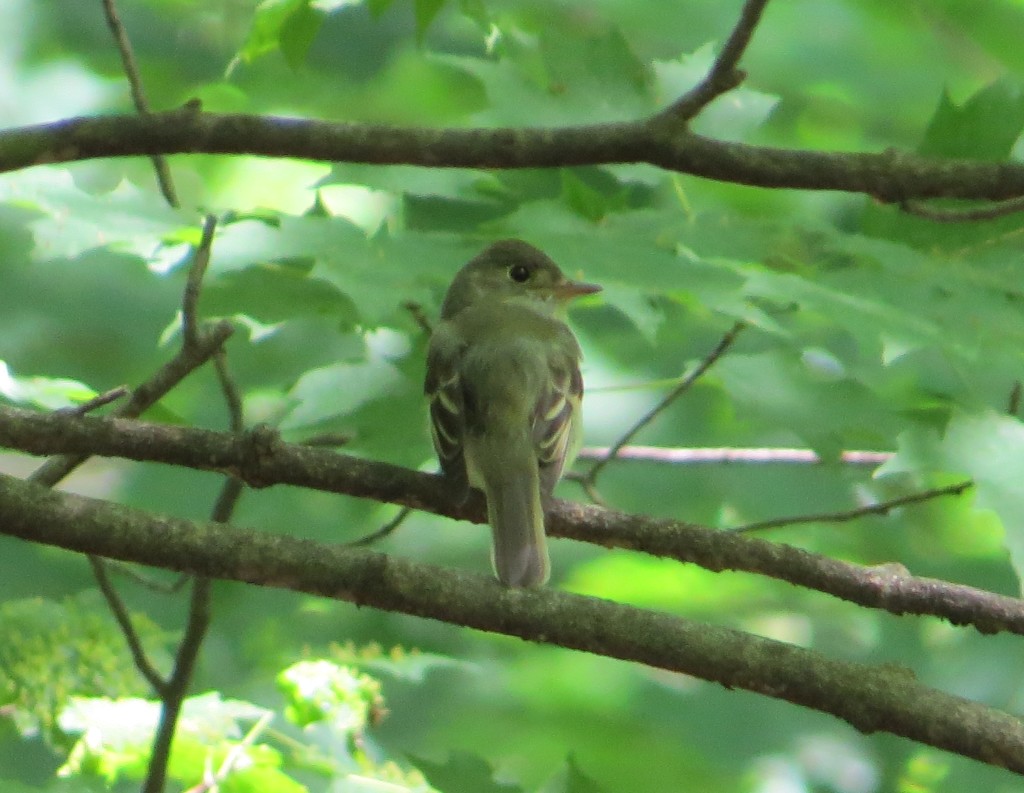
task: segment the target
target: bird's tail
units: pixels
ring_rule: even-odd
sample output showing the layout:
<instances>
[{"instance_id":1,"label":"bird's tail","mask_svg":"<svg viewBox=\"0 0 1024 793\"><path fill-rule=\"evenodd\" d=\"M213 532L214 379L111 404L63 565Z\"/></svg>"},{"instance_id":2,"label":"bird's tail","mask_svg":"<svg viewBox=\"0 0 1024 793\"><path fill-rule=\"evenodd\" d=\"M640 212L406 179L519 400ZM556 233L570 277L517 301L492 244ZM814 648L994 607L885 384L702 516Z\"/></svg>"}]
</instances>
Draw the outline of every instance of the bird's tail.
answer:
<instances>
[{"instance_id":1,"label":"bird's tail","mask_svg":"<svg viewBox=\"0 0 1024 793\"><path fill-rule=\"evenodd\" d=\"M537 466L533 464L525 471L503 471L485 483L489 521L492 528L493 544L492 560L498 579L508 586L527 587L543 585L548 579L550 571L544 528L544 512L540 496Z\"/></svg>"}]
</instances>

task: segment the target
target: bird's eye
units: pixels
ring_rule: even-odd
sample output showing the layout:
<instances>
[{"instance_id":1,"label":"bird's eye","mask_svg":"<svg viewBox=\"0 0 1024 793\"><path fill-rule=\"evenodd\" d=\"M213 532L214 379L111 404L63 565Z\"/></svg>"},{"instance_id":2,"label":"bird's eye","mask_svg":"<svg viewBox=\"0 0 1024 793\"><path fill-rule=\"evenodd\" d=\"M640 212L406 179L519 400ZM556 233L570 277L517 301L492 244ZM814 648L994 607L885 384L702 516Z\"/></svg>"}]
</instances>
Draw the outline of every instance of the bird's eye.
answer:
<instances>
[{"instance_id":1,"label":"bird's eye","mask_svg":"<svg viewBox=\"0 0 1024 793\"><path fill-rule=\"evenodd\" d=\"M524 283L529 279L530 275L529 269L525 265L519 264L511 266L508 271L509 278L518 283Z\"/></svg>"}]
</instances>

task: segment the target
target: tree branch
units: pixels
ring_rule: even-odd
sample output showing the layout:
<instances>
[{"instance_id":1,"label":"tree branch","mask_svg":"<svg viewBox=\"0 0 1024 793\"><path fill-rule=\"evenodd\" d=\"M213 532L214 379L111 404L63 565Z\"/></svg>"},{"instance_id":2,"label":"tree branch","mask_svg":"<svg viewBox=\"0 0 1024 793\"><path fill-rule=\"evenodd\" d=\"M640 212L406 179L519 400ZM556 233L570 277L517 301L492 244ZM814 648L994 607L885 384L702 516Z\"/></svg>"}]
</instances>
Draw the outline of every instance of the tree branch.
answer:
<instances>
[{"instance_id":1,"label":"tree branch","mask_svg":"<svg viewBox=\"0 0 1024 793\"><path fill-rule=\"evenodd\" d=\"M108 418L61 416L0 407L0 445L35 454L85 453L184 466L234 475L252 487L287 484L403 505L477 523L486 522L483 497L474 492L464 505L454 502L439 476L301 445L284 444L271 430L255 430L242 435ZM739 570L762 575L823 592L853 603L898 614L935 615L958 625L972 625L982 633L1005 631L1024 635L1024 601L966 586L911 575L899 567L868 568L804 551L792 546L672 520L652 518L558 500L548 514L547 530L552 535L603 546L623 548L697 564L712 571ZM0 511L0 533L4 530Z\"/></svg>"},{"instance_id":2,"label":"tree branch","mask_svg":"<svg viewBox=\"0 0 1024 793\"><path fill-rule=\"evenodd\" d=\"M158 693L161 698L161 709L159 722L154 736L146 780L142 789L143 793L160 793L164 790L172 743L185 697L192 678L198 654L210 622L211 578L201 575L194 575L192 582L185 633L177 649L173 671ZM235 481L228 478L227 483Z\"/></svg>"},{"instance_id":3,"label":"tree branch","mask_svg":"<svg viewBox=\"0 0 1024 793\"><path fill-rule=\"evenodd\" d=\"M5 534L76 551L224 579L288 589L566 647L688 674L734 688L741 688L829 713L865 732L885 731L1024 774L1024 725L1010 715L921 685L909 670L828 659L816 652L728 629L593 598L546 589L509 589L486 577L396 559L374 552L204 523L154 516L131 508L51 490L7 476L0 476L0 527Z\"/></svg>"},{"instance_id":4,"label":"tree branch","mask_svg":"<svg viewBox=\"0 0 1024 793\"><path fill-rule=\"evenodd\" d=\"M191 104L182 109L145 116L113 116L73 119L0 131L0 173L38 165L110 157L189 153L248 154L327 161L495 169L645 162L669 170L717 180L764 187L860 192L888 202L941 197L998 200L1024 196L1024 164L937 159L892 151L876 154L788 150L707 139L659 120L551 128L445 129L407 128L237 114L203 113Z\"/></svg>"},{"instance_id":5,"label":"tree branch","mask_svg":"<svg viewBox=\"0 0 1024 793\"><path fill-rule=\"evenodd\" d=\"M1024 211L1024 197L1020 197L985 206L964 208L943 208L935 207L915 201L907 201L900 204L900 208L905 212L929 220L942 223L961 223L992 220Z\"/></svg>"},{"instance_id":6,"label":"tree branch","mask_svg":"<svg viewBox=\"0 0 1024 793\"><path fill-rule=\"evenodd\" d=\"M137 669L147 681L159 697L164 697L168 685L160 673L151 663L146 653L141 640L133 624L128 610L110 580L103 560L91 554L88 559L98 585L127 642L134 663Z\"/></svg>"},{"instance_id":7,"label":"tree branch","mask_svg":"<svg viewBox=\"0 0 1024 793\"><path fill-rule=\"evenodd\" d=\"M608 463L617 458L619 453L642 429L648 425L670 405L693 386L696 381L727 352L746 325L744 321L738 321L726 332L713 349L664 396L661 400L630 427L612 446L606 456L596 461L583 478L592 485L596 485L597 476Z\"/></svg>"},{"instance_id":8,"label":"tree branch","mask_svg":"<svg viewBox=\"0 0 1024 793\"><path fill-rule=\"evenodd\" d=\"M739 447L663 447L636 445L628 445L620 448L616 456L617 461L640 461L669 464L828 464L811 449L776 447L743 448ZM879 466L892 458L893 452L866 450L845 450L840 453L838 462L844 465ZM611 447L584 447L577 456L578 460L601 460L609 454Z\"/></svg>"},{"instance_id":9,"label":"tree branch","mask_svg":"<svg viewBox=\"0 0 1024 793\"><path fill-rule=\"evenodd\" d=\"M140 116L151 113L141 76L128 35L120 19L114 0L102 0L105 18L121 57L123 68L128 80L133 103ZM180 205L172 178L166 161L162 155L156 154L151 157L159 188L167 203L174 208Z\"/></svg>"},{"instance_id":10,"label":"tree branch","mask_svg":"<svg viewBox=\"0 0 1024 793\"><path fill-rule=\"evenodd\" d=\"M660 115L677 123L691 120L716 98L738 86L745 78L745 73L738 69L738 65L759 22L768 0L746 0L739 19L709 72L701 82L681 97Z\"/></svg>"},{"instance_id":11,"label":"tree branch","mask_svg":"<svg viewBox=\"0 0 1024 793\"><path fill-rule=\"evenodd\" d=\"M69 415L84 415L106 405L116 401L128 395L129 391L127 386L121 385L116 387L98 395L87 401L71 407L60 408L58 411Z\"/></svg>"},{"instance_id":12,"label":"tree branch","mask_svg":"<svg viewBox=\"0 0 1024 793\"><path fill-rule=\"evenodd\" d=\"M768 519L737 526L725 530L734 533L744 533L808 523L848 522L870 515L886 515L895 508L923 502L946 496L958 496L974 485L973 481L967 480L951 485L933 488L846 510L799 515Z\"/></svg>"},{"instance_id":13,"label":"tree branch","mask_svg":"<svg viewBox=\"0 0 1024 793\"><path fill-rule=\"evenodd\" d=\"M194 352L199 348L201 339L201 327L198 315L198 303L203 279L209 264L214 234L217 226L217 217L209 213L204 219L200 241L193 253L182 298L182 340L183 351Z\"/></svg>"},{"instance_id":14,"label":"tree branch","mask_svg":"<svg viewBox=\"0 0 1024 793\"><path fill-rule=\"evenodd\" d=\"M195 575L191 586L188 617L184 635L177 649L172 670L162 688L158 689L161 699L161 710L142 793L162 793L165 787L167 770L173 741L184 700L191 682L200 649L209 626L212 588L210 578ZM182 353L194 355L202 349L203 327L199 320L198 305L203 279L209 263L217 218L210 214L205 217L200 241L193 254L182 298ZM237 432L242 429L241 399L226 367L223 344L212 353L220 386L228 407L230 429ZM242 485L235 477L227 476L213 509L212 520L224 523L228 521L242 492Z\"/></svg>"},{"instance_id":15,"label":"tree branch","mask_svg":"<svg viewBox=\"0 0 1024 793\"><path fill-rule=\"evenodd\" d=\"M201 366L220 349L223 344L235 331L230 321L223 320L202 330L196 347L192 349L183 348L151 377L134 389L128 399L113 412L115 416L133 418L139 416L177 385L182 379ZM50 487L60 481L87 459L88 453L73 455L64 455L47 461L32 474L32 480Z\"/></svg>"}]
</instances>

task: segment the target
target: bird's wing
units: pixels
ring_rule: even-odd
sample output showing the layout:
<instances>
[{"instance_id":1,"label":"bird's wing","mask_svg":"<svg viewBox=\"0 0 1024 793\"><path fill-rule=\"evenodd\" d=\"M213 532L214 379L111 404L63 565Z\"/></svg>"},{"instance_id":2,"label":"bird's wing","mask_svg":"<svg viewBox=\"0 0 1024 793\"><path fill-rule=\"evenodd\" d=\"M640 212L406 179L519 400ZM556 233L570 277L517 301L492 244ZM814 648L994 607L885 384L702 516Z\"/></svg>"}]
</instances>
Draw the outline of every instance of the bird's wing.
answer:
<instances>
[{"instance_id":1,"label":"bird's wing","mask_svg":"<svg viewBox=\"0 0 1024 793\"><path fill-rule=\"evenodd\" d=\"M533 434L540 470L541 493L546 497L550 496L561 475L574 440L574 429L578 430L579 413L583 391L583 383L579 367L578 354L554 355L550 362L550 373L549 384L536 404L534 415Z\"/></svg>"},{"instance_id":2,"label":"bird's wing","mask_svg":"<svg viewBox=\"0 0 1024 793\"><path fill-rule=\"evenodd\" d=\"M466 497L469 487L464 454L463 440L465 421L464 399L459 369L459 364L463 351L463 345L459 344L454 336L441 325L436 328L428 349L426 377L423 389L428 398L431 433L433 444L443 470L456 494Z\"/></svg>"}]
</instances>

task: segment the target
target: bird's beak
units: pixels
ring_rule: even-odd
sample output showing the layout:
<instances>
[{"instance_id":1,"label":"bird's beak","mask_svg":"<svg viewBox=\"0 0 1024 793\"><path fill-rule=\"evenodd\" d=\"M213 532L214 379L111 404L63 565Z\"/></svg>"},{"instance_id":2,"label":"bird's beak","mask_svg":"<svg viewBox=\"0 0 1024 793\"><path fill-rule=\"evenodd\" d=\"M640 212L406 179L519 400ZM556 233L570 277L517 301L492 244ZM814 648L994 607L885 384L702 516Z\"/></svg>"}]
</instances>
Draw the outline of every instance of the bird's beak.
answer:
<instances>
[{"instance_id":1,"label":"bird's beak","mask_svg":"<svg viewBox=\"0 0 1024 793\"><path fill-rule=\"evenodd\" d=\"M601 286L596 284L570 280L564 280L554 286L554 293L557 299L561 301L565 301L582 296L596 293L602 290Z\"/></svg>"}]
</instances>

